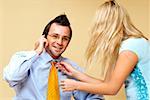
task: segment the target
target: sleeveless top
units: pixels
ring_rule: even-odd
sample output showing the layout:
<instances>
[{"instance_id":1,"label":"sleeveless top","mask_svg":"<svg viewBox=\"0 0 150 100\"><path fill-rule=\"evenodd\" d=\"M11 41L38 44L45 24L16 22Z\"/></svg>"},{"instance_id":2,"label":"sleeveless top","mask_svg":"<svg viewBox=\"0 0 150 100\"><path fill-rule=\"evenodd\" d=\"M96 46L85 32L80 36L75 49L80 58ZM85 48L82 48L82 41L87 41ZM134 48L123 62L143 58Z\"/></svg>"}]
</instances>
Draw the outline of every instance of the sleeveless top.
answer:
<instances>
[{"instance_id":1,"label":"sleeveless top","mask_svg":"<svg viewBox=\"0 0 150 100\"><path fill-rule=\"evenodd\" d=\"M127 100L150 100L150 41L147 40L143 38L130 38L122 42L119 52L121 52L125 50L128 50L135 53L138 57L138 62L131 73L130 74L126 80L125 83L126 96Z\"/></svg>"}]
</instances>

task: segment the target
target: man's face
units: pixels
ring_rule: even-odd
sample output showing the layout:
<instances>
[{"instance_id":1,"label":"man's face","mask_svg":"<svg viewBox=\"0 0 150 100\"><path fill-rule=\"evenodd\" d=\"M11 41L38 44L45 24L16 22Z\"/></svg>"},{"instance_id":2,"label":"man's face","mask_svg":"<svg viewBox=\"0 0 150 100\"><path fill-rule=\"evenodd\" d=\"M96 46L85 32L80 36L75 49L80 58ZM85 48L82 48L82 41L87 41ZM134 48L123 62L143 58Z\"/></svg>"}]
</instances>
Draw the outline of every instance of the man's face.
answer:
<instances>
[{"instance_id":1,"label":"man's face","mask_svg":"<svg viewBox=\"0 0 150 100\"><path fill-rule=\"evenodd\" d=\"M46 48L48 52L53 58L57 58L64 52L68 45L70 41L70 32L69 27L60 25L55 23L53 23L50 28L48 33L47 38L48 44L49 44L47 48Z\"/></svg>"}]
</instances>

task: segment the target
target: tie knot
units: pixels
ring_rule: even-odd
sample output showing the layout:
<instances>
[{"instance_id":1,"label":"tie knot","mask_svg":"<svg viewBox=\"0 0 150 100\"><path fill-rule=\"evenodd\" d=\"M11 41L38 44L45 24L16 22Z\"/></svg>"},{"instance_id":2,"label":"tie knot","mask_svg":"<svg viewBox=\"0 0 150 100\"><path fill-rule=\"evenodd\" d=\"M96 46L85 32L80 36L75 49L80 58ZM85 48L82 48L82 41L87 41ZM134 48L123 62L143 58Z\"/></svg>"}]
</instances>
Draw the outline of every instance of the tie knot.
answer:
<instances>
[{"instance_id":1,"label":"tie knot","mask_svg":"<svg viewBox=\"0 0 150 100\"><path fill-rule=\"evenodd\" d=\"M50 63L53 65L54 65L58 62L56 61L51 61Z\"/></svg>"}]
</instances>

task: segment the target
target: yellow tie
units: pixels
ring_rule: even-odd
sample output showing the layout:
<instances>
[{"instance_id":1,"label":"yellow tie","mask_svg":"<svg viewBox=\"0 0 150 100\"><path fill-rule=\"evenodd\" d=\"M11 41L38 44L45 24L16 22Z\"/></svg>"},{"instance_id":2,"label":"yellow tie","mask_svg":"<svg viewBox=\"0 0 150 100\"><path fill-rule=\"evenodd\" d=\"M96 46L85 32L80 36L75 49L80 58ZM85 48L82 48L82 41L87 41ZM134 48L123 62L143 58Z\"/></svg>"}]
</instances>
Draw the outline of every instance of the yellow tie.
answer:
<instances>
[{"instance_id":1,"label":"yellow tie","mask_svg":"<svg viewBox=\"0 0 150 100\"><path fill-rule=\"evenodd\" d=\"M54 64L54 62L51 62L52 67L51 68L48 80L48 87L47 96L47 100L60 100L59 88L58 81L58 77L57 70Z\"/></svg>"}]
</instances>

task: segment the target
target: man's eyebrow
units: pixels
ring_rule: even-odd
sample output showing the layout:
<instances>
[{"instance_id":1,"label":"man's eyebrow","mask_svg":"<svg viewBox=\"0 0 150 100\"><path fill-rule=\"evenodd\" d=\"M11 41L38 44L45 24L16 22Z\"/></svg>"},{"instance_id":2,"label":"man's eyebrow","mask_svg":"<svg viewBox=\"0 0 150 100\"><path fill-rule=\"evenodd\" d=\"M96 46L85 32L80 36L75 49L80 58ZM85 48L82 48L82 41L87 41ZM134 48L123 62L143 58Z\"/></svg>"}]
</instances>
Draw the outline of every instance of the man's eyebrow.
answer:
<instances>
[{"instance_id":1,"label":"man's eyebrow","mask_svg":"<svg viewBox=\"0 0 150 100\"><path fill-rule=\"evenodd\" d=\"M69 36L65 36L63 37L71 39L71 37Z\"/></svg>"},{"instance_id":2,"label":"man's eyebrow","mask_svg":"<svg viewBox=\"0 0 150 100\"><path fill-rule=\"evenodd\" d=\"M57 33L52 33L47 35L58 35L59 37L59 34ZM69 36L64 36L62 37L71 38L70 36Z\"/></svg>"}]
</instances>

